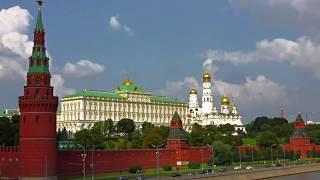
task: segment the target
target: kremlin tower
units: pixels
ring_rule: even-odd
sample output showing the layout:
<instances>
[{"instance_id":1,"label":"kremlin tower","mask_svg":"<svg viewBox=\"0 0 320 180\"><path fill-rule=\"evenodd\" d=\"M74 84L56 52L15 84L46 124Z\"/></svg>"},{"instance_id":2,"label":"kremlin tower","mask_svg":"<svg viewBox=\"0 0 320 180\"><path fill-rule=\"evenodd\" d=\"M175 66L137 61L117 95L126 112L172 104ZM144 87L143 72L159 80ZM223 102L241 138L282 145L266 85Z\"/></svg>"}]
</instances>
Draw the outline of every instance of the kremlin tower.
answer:
<instances>
[{"instance_id":1,"label":"kremlin tower","mask_svg":"<svg viewBox=\"0 0 320 180\"><path fill-rule=\"evenodd\" d=\"M20 176L23 179L42 179L46 176L46 179L56 179L56 163L57 159L56 136L56 114L58 103L58 97L53 95L53 88L50 81L51 77L49 70L49 59L46 54L45 41L45 33L43 25L41 12L42 8L42 0L38 0L38 14L36 22L36 26L34 32L34 44L31 57L29 59L29 68L27 74L27 83L24 87L24 95L19 98L19 105L21 113L20 132Z\"/></svg>"},{"instance_id":2,"label":"kremlin tower","mask_svg":"<svg viewBox=\"0 0 320 180\"><path fill-rule=\"evenodd\" d=\"M202 106L202 113L204 114L208 114L212 112L213 108L213 97L211 91L212 84L211 81L211 77L208 71L207 70L203 76L203 89Z\"/></svg>"}]
</instances>

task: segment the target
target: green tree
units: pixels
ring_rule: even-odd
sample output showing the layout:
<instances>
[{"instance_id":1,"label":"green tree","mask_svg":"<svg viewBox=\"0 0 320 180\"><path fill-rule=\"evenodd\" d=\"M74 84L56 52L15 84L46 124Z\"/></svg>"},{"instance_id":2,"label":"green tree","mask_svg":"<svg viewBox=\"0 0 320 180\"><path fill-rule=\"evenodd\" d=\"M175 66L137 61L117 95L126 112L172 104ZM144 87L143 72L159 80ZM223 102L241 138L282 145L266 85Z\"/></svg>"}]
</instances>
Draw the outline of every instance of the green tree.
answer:
<instances>
[{"instance_id":1,"label":"green tree","mask_svg":"<svg viewBox=\"0 0 320 180\"><path fill-rule=\"evenodd\" d=\"M105 139L105 137L103 133L100 128L97 128L93 127L89 130L90 134L89 133L90 137L90 140L91 146L95 146L93 147L100 149L104 147L103 144L103 143Z\"/></svg>"},{"instance_id":2,"label":"green tree","mask_svg":"<svg viewBox=\"0 0 320 180\"><path fill-rule=\"evenodd\" d=\"M310 137L311 141L318 145L320 145L320 129L315 130L307 131L307 135Z\"/></svg>"},{"instance_id":3,"label":"green tree","mask_svg":"<svg viewBox=\"0 0 320 180\"><path fill-rule=\"evenodd\" d=\"M123 133L127 135L128 135L128 136L130 139L132 134L135 130L135 125L133 120L129 119L121 119L117 124L117 131L121 133Z\"/></svg>"},{"instance_id":4,"label":"green tree","mask_svg":"<svg viewBox=\"0 0 320 180\"><path fill-rule=\"evenodd\" d=\"M205 132L202 126L196 123L192 126L192 130L189 136L189 144L191 144L193 146L200 147L205 145Z\"/></svg>"},{"instance_id":5,"label":"green tree","mask_svg":"<svg viewBox=\"0 0 320 180\"><path fill-rule=\"evenodd\" d=\"M224 125L219 125L218 129L221 134L221 135L225 136L226 135L232 135L235 131L235 130L234 126L233 126L229 124L222 124Z\"/></svg>"},{"instance_id":6,"label":"green tree","mask_svg":"<svg viewBox=\"0 0 320 180\"><path fill-rule=\"evenodd\" d=\"M111 139L110 138L113 134L115 131L114 125L112 120L110 119L108 119L108 120L96 122L93 127L93 129L97 129L97 131L100 131L105 140Z\"/></svg>"},{"instance_id":7,"label":"green tree","mask_svg":"<svg viewBox=\"0 0 320 180\"><path fill-rule=\"evenodd\" d=\"M152 123L148 122L144 121L146 122L143 122L141 130L144 135L148 130L149 130L154 127L155 127Z\"/></svg>"},{"instance_id":8,"label":"green tree","mask_svg":"<svg viewBox=\"0 0 320 180\"><path fill-rule=\"evenodd\" d=\"M57 141L61 141L69 139L68 138L68 134L66 128L64 127L61 132L60 128L57 133Z\"/></svg>"},{"instance_id":9,"label":"green tree","mask_svg":"<svg viewBox=\"0 0 320 180\"><path fill-rule=\"evenodd\" d=\"M220 165L227 165L231 164L232 160L232 148L231 146L220 141L216 141L218 142L214 142L212 146L214 147L214 160L215 164Z\"/></svg>"},{"instance_id":10,"label":"green tree","mask_svg":"<svg viewBox=\"0 0 320 180\"><path fill-rule=\"evenodd\" d=\"M264 148L269 147L274 144L278 144L278 140L276 134L273 132L269 131L265 131L261 133L257 136L257 140L256 141L259 146Z\"/></svg>"},{"instance_id":11,"label":"green tree","mask_svg":"<svg viewBox=\"0 0 320 180\"><path fill-rule=\"evenodd\" d=\"M166 141L166 140L161 133L161 129L156 127L155 127L151 129L144 135L143 140L143 147L146 148L152 148L152 145L156 145L157 146L161 145L165 145Z\"/></svg>"},{"instance_id":12,"label":"green tree","mask_svg":"<svg viewBox=\"0 0 320 180\"><path fill-rule=\"evenodd\" d=\"M74 143L78 145L82 145L80 146L87 148L91 148L92 146L92 137L90 133L90 130L86 129L81 129L83 130L77 131L74 135Z\"/></svg>"},{"instance_id":13,"label":"green tree","mask_svg":"<svg viewBox=\"0 0 320 180\"><path fill-rule=\"evenodd\" d=\"M135 131L132 135L132 148L137 149L141 149L143 146L143 138L142 134L138 131Z\"/></svg>"}]
</instances>

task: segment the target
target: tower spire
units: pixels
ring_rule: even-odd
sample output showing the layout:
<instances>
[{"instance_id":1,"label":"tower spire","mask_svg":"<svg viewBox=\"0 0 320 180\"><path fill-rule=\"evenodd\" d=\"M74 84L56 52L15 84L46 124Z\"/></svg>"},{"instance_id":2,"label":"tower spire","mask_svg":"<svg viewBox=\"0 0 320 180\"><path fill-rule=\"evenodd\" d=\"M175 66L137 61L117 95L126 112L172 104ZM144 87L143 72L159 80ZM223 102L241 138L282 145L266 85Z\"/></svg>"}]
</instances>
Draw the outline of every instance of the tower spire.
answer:
<instances>
[{"instance_id":1,"label":"tower spire","mask_svg":"<svg viewBox=\"0 0 320 180\"><path fill-rule=\"evenodd\" d=\"M34 32L34 45L32 53L32 55L29 59L29 67L28 74L50 74L49 71L49 59L46 54L45 41L45 33L42 20L42 9L43 1L41 0L37 0L38 6L38 14L36 22L36 24Z\"/></svg>"},{"instance_id":2,"label":"tower spire","mask_svg":"<svg viewBox=\"0 0 320 180\"><path fill-rule=\"evenodd\" d=\"M41 0L37 0L38 6L38 14L37 19L35 32L36 31L42 30L43 31L42 15L41 11L42 9L43 1Z\"/></svg>"}]
</instances>

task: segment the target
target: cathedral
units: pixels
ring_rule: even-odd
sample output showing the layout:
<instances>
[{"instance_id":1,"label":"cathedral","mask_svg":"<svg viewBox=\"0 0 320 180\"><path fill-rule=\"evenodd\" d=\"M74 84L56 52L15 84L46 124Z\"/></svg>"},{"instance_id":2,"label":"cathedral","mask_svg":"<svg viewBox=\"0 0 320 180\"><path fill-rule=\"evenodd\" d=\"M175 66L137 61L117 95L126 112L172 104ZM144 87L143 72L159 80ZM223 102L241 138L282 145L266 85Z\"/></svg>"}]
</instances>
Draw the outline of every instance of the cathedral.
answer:
<instances>
[{"instance_id":1,"label":"cathedral","mask_svg":"<svg viewBox=\"0 0 320 180\"><path fill-rule=\"evenodd\" d=\"M203 89L201 101L201 106L199 105L198 96L198 91L194 88L192 88L189 94L189 102L188 107L189 113L188 117L190 122L199 124L204 126L207 125L214 125L218 126L220 125L229 124L234 126L236 131L242 130L241 131L245 132L245 128L241 121L241 117L238 112L237 108L233 100L232 100L226 95L223 96L220 101L220 112L217 108L214 100L214 96L212 94L212 88L213 84L212 79L210 74L207 70L203 76Z\"/></svg>"}]
</instances>

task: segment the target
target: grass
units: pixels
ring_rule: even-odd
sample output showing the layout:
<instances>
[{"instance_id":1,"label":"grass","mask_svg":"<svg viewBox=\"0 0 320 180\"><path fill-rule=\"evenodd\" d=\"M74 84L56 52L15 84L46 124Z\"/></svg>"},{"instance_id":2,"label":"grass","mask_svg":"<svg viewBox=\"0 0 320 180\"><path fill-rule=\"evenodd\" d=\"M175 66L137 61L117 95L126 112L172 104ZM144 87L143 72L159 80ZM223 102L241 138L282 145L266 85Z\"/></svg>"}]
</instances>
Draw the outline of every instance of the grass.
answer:
<instances>
[{"instance_id":1,"label":"grass","mask_svg":"<svg viewBox=\"0 0 320 180\"><path fill-rule=\"evenodd\" d=\"M249 145L256 146L256 139L254 138L244 138L242 139L243 141L244 146L245 145Z\"/></svg>"}]
</instances>

